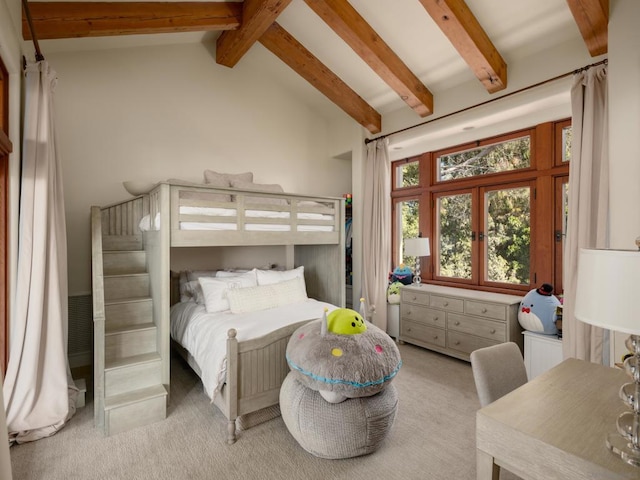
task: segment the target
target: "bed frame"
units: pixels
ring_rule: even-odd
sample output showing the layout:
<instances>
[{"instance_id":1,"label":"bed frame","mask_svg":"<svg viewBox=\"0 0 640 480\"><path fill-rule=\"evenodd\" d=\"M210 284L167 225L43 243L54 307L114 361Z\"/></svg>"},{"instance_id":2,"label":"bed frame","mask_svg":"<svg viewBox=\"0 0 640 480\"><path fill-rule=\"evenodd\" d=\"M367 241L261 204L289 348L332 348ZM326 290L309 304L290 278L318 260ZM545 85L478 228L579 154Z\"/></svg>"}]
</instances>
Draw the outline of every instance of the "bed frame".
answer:
<instances>
[{"instance_id":1,"label":"bed frame","mask_svg":"<svg viewBox=\"0 0 640 480\"><path fill-rule=\"evenodd\" d=\"M179 247L281 246L285 249L286 269L305 266L305 280L309 297L341 306L345 305L344 203L342 198L271 193L210 187L199 185L161 182L147 194L124 202L101 208L102 237L122 236L126 238L140 234L138 226L143 217L150 219L151 229L144 232L142 236L150 282L154 322L157 326L158 350L163 360L162 382L168 392L170 383L169 358L172 345L200 375L197 366L185 349L170 341L169 319L170 307L176 300L172 297L171 262L172 251ZM214 402L227 419L227 443L236 441L236 418L278 404L280 386L289 370L285 358L286 345L293 331L305 322L299 322L253 340L238 342L233 328L228 332L227 349L227 379L220 393L216 395ZM182 207L211 207L237 210L234 216L193 215L181 213ZM236 224L227 230L186 230L182 228L183 222ZM249 213L256 210L288 213L287 218L255 218ZM275 224L277 231L254 231L248 226L257 224L267 228ZM322 214L321 220L300 218L299 213ZM220 195L232 195L232 202L219 202ZM321 231L308 230L318 227Z\"/></svg>"}]
</instances>

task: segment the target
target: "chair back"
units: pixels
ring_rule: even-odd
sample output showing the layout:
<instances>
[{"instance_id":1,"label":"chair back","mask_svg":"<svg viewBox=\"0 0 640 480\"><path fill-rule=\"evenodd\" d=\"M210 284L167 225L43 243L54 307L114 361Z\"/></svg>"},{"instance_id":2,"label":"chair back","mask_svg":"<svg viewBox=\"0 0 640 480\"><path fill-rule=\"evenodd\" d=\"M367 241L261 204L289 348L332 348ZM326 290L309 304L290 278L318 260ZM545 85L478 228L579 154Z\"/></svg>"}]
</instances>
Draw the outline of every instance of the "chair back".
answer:
<instances>
[{"instance_id":1,"label":"chair back","mask_svg":"<svg viewBox=\"0 0 640 480\"><path fill-rule=\"evenodd\" d=\"M474 379L481 406L485 406L527 382L527 374L523 358L519 348L514 342L508 342L478 349L472 352L470 357Z\"/></svg>"}]
</instances>

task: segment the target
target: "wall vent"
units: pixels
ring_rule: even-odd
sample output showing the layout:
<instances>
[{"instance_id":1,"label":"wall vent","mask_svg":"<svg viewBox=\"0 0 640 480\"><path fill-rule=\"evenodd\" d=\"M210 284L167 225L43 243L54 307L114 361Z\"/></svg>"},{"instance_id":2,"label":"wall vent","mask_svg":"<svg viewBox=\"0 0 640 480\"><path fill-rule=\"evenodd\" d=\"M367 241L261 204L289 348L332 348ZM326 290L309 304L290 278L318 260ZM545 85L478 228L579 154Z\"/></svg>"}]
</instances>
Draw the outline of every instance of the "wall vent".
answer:
<instances>
[{"instance_id":1,"label":"wall vent","mask_svg":"<svg viewBox=\"0 0 640 480\"><path fill-rule=\"evenodd\" d=\"M92 365L93 360L93 328L92 295L68 296L68 355L70 368Z\"/></svg>"}]
</instances>

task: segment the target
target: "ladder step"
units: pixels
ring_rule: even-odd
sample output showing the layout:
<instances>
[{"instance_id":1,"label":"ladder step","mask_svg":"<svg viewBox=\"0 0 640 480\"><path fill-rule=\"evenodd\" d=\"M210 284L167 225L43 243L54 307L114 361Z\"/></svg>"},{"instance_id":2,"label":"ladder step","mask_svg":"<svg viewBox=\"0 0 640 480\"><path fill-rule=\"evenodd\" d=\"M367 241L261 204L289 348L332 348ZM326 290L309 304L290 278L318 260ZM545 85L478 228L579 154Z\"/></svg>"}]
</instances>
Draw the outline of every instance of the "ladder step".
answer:
<instances>
[{"instance_id":1,"label":"ladder step","mask_svg":"<svg viewBox=\"0 0 640 480\"><path fill-rule=\"evenodd\" d=\"M146 254L144 250L126 251L107 251L103 252L103 271L104 275L130 274L135 273L146 273Z\"/></svg>"},{"instance_id":2,"label":"ladder step","mask_svg":"<svg viewBox=\"0 0 640 480\"><path fill-rule=\"evenodd\" d=\"M140 365L147 363L151 363L157 361L161 359L160 355L156 352L150 352L152 353L147 353L133 356L122 359L113 360L105 363L105 370L109 370L109 371L123 368L131 366Z\"/></svg>"},{"instance_id":3,"label":"ladder step","mask_svg":"<svg viewBox=\"0 0 640 480\"><path fill-rule=\"evenodd\" d=\"M103 252L107 251L122 250L143 250L142 235L130 235L126 236L118 235L103 235L102 242Z\"/></svg>"},{"instance_id":4,"label":"ladder step","mask_svg":"<svg viewBox=\"0 0 640 480\"><path fill-rule=\"evenodd\" d=\"M138 355L107 362L104 371L104 382L105 396L111 396L125 393L142 388L151 386L162 383L162 371L161 356L155 352L146 354Z\"/></svg>"},{"instance_id":5,"label":"ladder step","mask_svg":"<svg viewBox=\"0 0 640 480\"><path fill-rule=\"evenodd\" d=\"M167 391L163 385L155 385L134 391L111 396L105 398L104 419L104 429L107 436L115 434L135 428L164 420L166 416Z\"/></svg>"},{"instance_id":6,"label":"ladder step","mask_svg":"<svg viewBox=\"0 0 640 480\"><path fill-rule=\"evenodd\" d=\"M143 323L145 324L132 325L114 328L110 327L105 333L105 363L121 360L134 356L155 352L158 350L157 343L157 327L152 323Z\"/></svg>"},{"instance_id":7,"label":"ladder step","mask_svg":"<svg viewBox=\"0 0 640 480\"><path fill-rule=\"evenodd\" d=\"M157 328L153 322L147 322L139 324L123 326L106 328L105 331L105 336L107 337L111 335L119 335L128 333L132 333L141 332L147 330L151 330Z\"/></svg>"},{"instance_id":8,"label":"ladder step","mask_svg":"<svg viewBox=\"0 0 640 480\"><path fill-rule=\"evenodd\" d=\"M105 410L110 410L116 408L123 407L143 400L167 395L167 392L163 385L156 385L125 393L111 396L105 398Z\"/></svg>"},{"instance_id":9,"label":"ladder step","mask_svg":"<svg viewBox=\"0 0 640 480\"><path fill-rule=\"evenodd\" d=\"M152 322L153 316L153 309L151 297L138 297L113 300L105 302L105 325L107 329L129 325Z\"/></svg>"},{"instance_id":10,"label":"ladder step","mask_svg":"<svg viewBox=\"0 0 640 480\"><path fill-rule=\"evenodd\" d=\"M104 296L105 302L115 300L125 299L135 297L148 297L150 293L149 273L138 273L136 274L104 275Z\"/></svg>"}]
</instances>

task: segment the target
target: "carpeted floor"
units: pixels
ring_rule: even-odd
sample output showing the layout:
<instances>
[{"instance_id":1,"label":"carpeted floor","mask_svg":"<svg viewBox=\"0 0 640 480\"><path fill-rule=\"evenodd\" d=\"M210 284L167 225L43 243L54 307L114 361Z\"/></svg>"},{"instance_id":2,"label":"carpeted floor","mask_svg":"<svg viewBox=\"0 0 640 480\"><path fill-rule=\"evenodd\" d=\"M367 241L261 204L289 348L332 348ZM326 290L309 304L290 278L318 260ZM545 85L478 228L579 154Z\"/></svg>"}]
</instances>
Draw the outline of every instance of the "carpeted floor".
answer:
<instances>
[{"instance_id":1,"label":"carpeted floor","mask_svg":"<svg viewBox=\"0 0 640 480\"><path fill-rule=\"evenodd\" d=\"M399 395L398 413L392 431L379 450L368 456L342 460L323 460L310 455L297 444L279 417L240 433L238 441L230 446L225 443L225 418L206 398L198 378L178 356L172 359L171 401L165 421L106 438L93 427L93 402L81 408L64 429L50 438L11 447L11 455L14 480L121 479L134 480L231 479L289 479L330 480L415 479L462 480L475 478L475 412L479 407L470 364L409 345L400 345L403 367L394 381ZM517 478L504 471L501 480Z\"/></svg>"}]
</instances>

